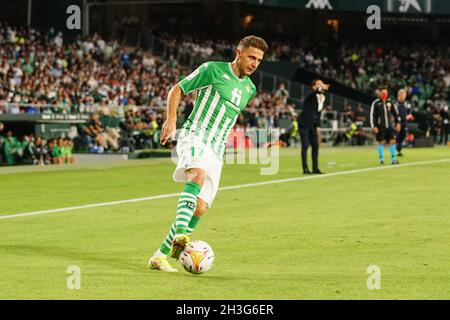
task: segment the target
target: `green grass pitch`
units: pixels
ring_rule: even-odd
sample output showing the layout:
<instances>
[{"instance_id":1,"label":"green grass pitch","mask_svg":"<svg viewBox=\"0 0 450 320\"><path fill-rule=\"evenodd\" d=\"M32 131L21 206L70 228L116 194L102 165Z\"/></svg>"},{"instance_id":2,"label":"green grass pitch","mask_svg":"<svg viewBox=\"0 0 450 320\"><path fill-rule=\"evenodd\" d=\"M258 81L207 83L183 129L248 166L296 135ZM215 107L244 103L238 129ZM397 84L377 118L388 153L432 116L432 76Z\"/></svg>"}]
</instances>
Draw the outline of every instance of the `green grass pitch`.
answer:
<instances>
[{"instance_id":1,"label":"green grass pitch","mask_svg":"<svg viewBox=\"0 0 450 320\"><path fill-rule=\"evenodd\" d=\"M237 189L219 191L213 206L199 224L193 238L207 241L215 251L216 259L212 270L201 276L190 275L172 260L180 272L169 274L150 270L146 265L149 257L160 244L174 218L177 197L0 220L0 299L450 299L450 162L435 162L427 164L399 167ZM172 181L173 164L167 159L155 160L134 160L122 165L67 166L61 167L20 169L0 168L0 215L6 215L180 192L182 186ZM274 176L261 176L259 165L226 165L223 170L221 187L302 176L298 149L281 150L280 171ZM321 169L328 173L378 167L376 147L363 148L321 148ZM401 164L450 159L450 148L405 149L406 157L400 158ZM381 290L367 289L367 267L377 265L381 271ZM69 265L79 266L81 273L81 286L79 290L69 290L66 285Z\"/></svg>"}]
</instances>

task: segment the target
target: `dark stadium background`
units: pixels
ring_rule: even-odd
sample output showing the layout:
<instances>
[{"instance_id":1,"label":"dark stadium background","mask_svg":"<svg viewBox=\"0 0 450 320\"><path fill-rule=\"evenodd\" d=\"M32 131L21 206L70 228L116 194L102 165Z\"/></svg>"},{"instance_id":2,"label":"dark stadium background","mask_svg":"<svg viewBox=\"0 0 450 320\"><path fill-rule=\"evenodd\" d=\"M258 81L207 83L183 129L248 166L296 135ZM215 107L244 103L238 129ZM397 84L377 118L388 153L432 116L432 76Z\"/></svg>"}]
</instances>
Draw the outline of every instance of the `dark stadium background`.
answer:
<instances>
[{"instance_id":1,"label":"dark stadium background","mask_svg":"<svg viewBox=\"0 0 450 320\"><path fill-rule=\"evenodd\" d=\"M136 302L152 313L179 314L178 307L209 305L220 311L223 305L276 305L274 318L283 319L289 305L300 315L307 301L294 305L287 299L306 300L449 299L450 155L449 133L450 75L450 0L159 0L0 0L0 299L115 299L112 305L102 309L116 313L117 299L156 300ZM189 240L204 240L215 250L214 269L199 277L185 271L180 261L168 259L179 274L169 274L150 269L154 255L173 219L182 186L172 178L177 157L175 141L160 145L161 128L166 118L168 90L205 61L220 60L233 61L237 42L251 33L265 38L270 46L253 78L258 93L239 116L227 142L224 163L202 156L207 164L217 163L217 197ZM406 122L407 135L401 155L392 140L389 146L377 144L368 113L382 86L389 87L391 100L397 99L397 91L404 87L411 110ZM302 107L314 111L314 99L307 100L313 78L332 84L325 101L317 143L306 151L305 135L317 137L315 128L300 129ZM178 128L194 108L196 93L182 96L177 116ZM376 4L381 10L381 30L367 29L367 7ZM320 147L317 166L310 172L303 165L306 152ZM68 30L67 21L74 13L67 13L67 8L80 8L80 29ZM217 128L206 99L201 114ZM335 316L340 303L328 308L313 307L314 313L329 311ZM191 149L192 161L197 159L195 146ZM213 299L230 300L220 306ZM36 309L15 307L16 312ZM375 103L379 110L386 105Z\"/></svg>"},{"instance_id":2,"label":"dark stadium background","mask_svg":"<svg viewBox=\"0 0 450 320\"><path fill-rule=\"evenodd\" d=\"M325 74L319 69L293 61L296 54L275 54L275 59L266 59L253 79L260 91L275 92L281 82L286 84L289 94L287 101L298 111L313 79L322 78L332 85L327 101L331 109L329 119L338 120L339 128L345 131L347 108L360 109L361 117L358 125L368 131L368 113L370 104L376 96L376 86L363 90L343 81L346 70L342 66L346 62L339 60L338 54L343 45L382 48L401 46L407 51L418 52L426 48L432 52L435 47L446 48L450 29L450 3L446 1L430 0L417 0L423 12L419 12L411 6L407 12L399 12L400 1L306 1L275 0L219 1L210 0L196 1L106 1L58 0L38 1L18 0L13 2L0 2L0 21L16 27L29 26L45 34L51 29L63 32L64 44L96 34L107 41L115 39L122 45L149 50L156 56L166 61L172 56L186 71L191 70L209 58L196 55L178 45L188 36L198 43L207 43L215 49L217 43L228 43L229 49L221 51L221 59L232 60L234 56L234 43L244 35L256 34L266 38L271 47L287 45L292 48L307 43L305 53L310 50L315 57L320 56L337 57L332 67L340 78ZM418 93L418 102L412 106L415 120L410 123L410 129L415 135L417 146L428 145L438 142L441 124L438 115L443 105L435 101L450 101L448 86L439 93L425 98ZM12 116L5 112L0 117L5 126L4 132L11 130L19 137L26 134L44 135L48 139L66 135L70 125L79 125L87 121L82 117L74 121L64 118L45 121L36 115L21 114ZM369 15L365 10L370 4L379 4L382 10L382 30L370 30L365 26ZM68 16L66 10L69 5L78 5L82 10L82 28L78 30L67 30L66 23ZM277 122L278 126L288 130L291 121L287 118ZM391 86L391 95L394 99L399 85ZM119 121L102 118L102 124L114 122L117 126ZM448 50L446 60L443 64L448 74ZM327 3L333 6L332 10L326 8ZM391 76L388 69L385 78ZM46 123L46 128L37 124ZM162 113L157 120L161 123ZM417 60L419 65L425 61ZM329 123L323 127L331 128ZM76 150L81 148L76 144Z\"/></svg>"}]
</instances>

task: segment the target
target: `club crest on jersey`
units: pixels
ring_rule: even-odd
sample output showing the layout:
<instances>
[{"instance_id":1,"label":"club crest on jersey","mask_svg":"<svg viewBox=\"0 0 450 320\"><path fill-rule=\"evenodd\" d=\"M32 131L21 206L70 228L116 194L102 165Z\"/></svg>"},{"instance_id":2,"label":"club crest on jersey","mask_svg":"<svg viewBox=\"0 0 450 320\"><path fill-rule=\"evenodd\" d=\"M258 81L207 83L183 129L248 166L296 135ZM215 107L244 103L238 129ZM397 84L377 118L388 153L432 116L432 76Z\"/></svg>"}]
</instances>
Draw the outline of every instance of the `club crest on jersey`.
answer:
<instances>
[{"instance_id":1,"label":"club crest on jersey","mask_svg":"<svg viewBox=\"0 0 450 320\"><path fill-rule=\"evenodd\" d=\"M246 86L247 93L251 92L250 91L250 87L251 86L247 85Z\"/></svg>"}]
</instances>

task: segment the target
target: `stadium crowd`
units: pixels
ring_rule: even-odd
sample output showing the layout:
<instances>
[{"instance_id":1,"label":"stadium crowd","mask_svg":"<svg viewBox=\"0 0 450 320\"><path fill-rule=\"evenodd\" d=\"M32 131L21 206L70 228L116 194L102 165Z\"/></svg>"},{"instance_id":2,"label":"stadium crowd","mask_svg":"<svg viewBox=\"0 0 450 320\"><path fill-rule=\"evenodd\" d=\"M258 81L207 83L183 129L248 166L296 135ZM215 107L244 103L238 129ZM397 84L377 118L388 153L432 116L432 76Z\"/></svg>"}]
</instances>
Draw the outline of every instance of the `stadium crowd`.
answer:
<instances>
[{"instance_id":1,"label":"stadium crowd","mask_svg":"<svg viewBox=\"0 0 450 320\"><path fill-rule=\"evenodd\" d=\"M163 121L167 95L170 87L191 71L178 62L180 55L188 54L200 60L215 59L230 59L233 55L234 44L226 40L212 41L186 34L175 37L165 34L160 35L170 50L169 59L164 60L143 49L123 46L116 41L106 41L96 34L85 39L78 38L73 42L65 43L62 35L52 29L45 33L26 27L13 27L6 24L0 24L0 113L91 113L90 122L78 127L78 135L73 142L76 148L81 147L90 152L99 153L158 147L158 133ZM292 60L323 75L337 79L359 90L372 90L382 84L388 84L393 88L408 87L410 101L419 105L430 114L430 134L436 136L448 132L448 108L445 112L449 98L450 62L444 51L438 48L432 51L410 51L408 47L344 46L337 49L338 54L332 56L329 52L335 52L322 43L313 48L306 39L294 45L273 42L266 58L270 60ZM283 126L290 134L296 130L291 120L295 117L295 105L289 102L289 93L282 83L274 92L262 92L258 94L238 120L237 124L242 127L270 128ZM188 95L183 98L180 109L180 120L185 119L193 106L194 96ZM117 117L121 119L117 126L110 126L100 120L106 117Z\"/></svg>"},{"instance_id":2,"label":"stadium crowd","mask_svg":"<svg viewBox=\"0 0 450 320\"><path fill-rule=\"evenodd\" d=\"M118 151L123 147L131 149L156 146L156 130L161 127L168 91L173 84L191 71L181 66L174 57L165 62L150 52L121 46L115 41L106 42L96 34L84 40L78 39L74 43L64 44L61 33L55 33L53 29L44 34L30 28L17 28L3 24L0 29L0 113L93 113L90 123L79 128L80 139L86 143L88 151L100 153L110 150ZM256 98L240 121L240 125L263 127L277 126L277 121L293 111L294 106L287 103L288 91L283 89L283 96L281 100L279 91L272 93L263 93ZM103 127L98 118L105 116L115 116L123 119L118 129ZM193 96L189 95L183 99L180 111L186 118L185 106L193 101Z\"/></svg>"},{"instance_id":3,"label":"stadium crowd","mask_svg":"<svg viewBox=\"0 0 450 320\"><path fill-rule=\"evenodd\" d=\"M149 53L120 46L116 41L106 42L97 35L83 40L79 39L64 46L61 34L50 31L44 35L33 29L4 26L0 30L0 105L3 112L17 113L24 112L36 112L36 105L49 105L42 112L96 112L99 108L105 114L111 105L147 105L157 107L164 107L164 100L167 95L167 88L179 78L181 71L174 62L164 63Z\"/></svg>"},{"instance_id":4,"label":"stadium crowd","mask_svg":"<svg viewBox=\"0 0 450 320\"><path fill-rule=\"evenodd\" d=\"M355 89L374 95L380 86L388 86L394 93L403 88L407 89L410 102L415 106L423 108L426 103L434 103L435 108L441 108L450 101L450 64L449 47L444 44L440 46L429 46L414 44L403 44L398 42L386 43L355 44L348 42L341 43L322 41L318 43L307 37L302 37L296 43L288 42L270 41L270 48L264 59L270 61L293 61L301 67L309 69L320 75L340 82ZM163 32L162 36L166 41L176 57L188 53L196 60L219 59L229 59L233 57L233 41L220 40L214 41L197 36L186 34L170 35Z\"/></svg>"},{"instance_id":5,"label":"stadium crowd","mask_svg":"<svg viewBox=\"0 0 450 320\"><path fill-rule=\"evenodd\" d=\"M40 137L35 137L33 134L25 135L19 138L13 135L11 130L4 132L4 124L0 122L0 165L5 164L9 165L22 164L44 165L57 164L72 163L74 162L73 151L73 143L71 139L67 138L54 138L47 140Z\"/></svg>"},{"instance_id":6,"label":"stadium crowd","mask_svg":"<svg viewBox=\"0 0 450 320\"><path fill-rule=\"evenodd\" d=\"M449 47L441 47L409 46L398 44L388 44L378 45L374 44L364 45L341 45L335 52L324 48L319 51L300 51L292 58L301 65L311 69L315 72L330 78L335 79L353 88L369 93L373 93L382 86L387 86L394 92L406 87L409 97L409 101L415 106L424 107L425 103L432 101L435 107L439 108L450 101L450 58L448 54Z\"/></svg>"},{"instance_id":7,"label":"stadium crowd","mask_svg":"<svg viewBox=\"0 0 450 320\"><path fill-rule=\"evenodd\" d=\"M377 44L373 43L366 45L347 43L338 44L334 41L317 43L306 37L302 37L297 43L270 41L270 47L265 56L265 60L272 61L291 61L322 76L338 81L357 90L371 94L377 95L380 87L385 86L389 88L393 96L400 89L406 89L409 103L414 111L425 113L427 126L424 130L426 134L433 137L436 143L447 144L450 130L449 117L450 91L450 59L448 46L444 44L437 46L426 46L415 44L406 45L399 42ZM179 33L175 36L167 33L162 33L161 37L166 40L173 56L190 55L195 63L211 59L231 59L233 55L233 42L224 40L212 41L205 35L196 35ZM357 109L344 111L356 114L356 118L347 117L348 132L353 132L355 125L363 138L359 141L366 140L360 128L362 110Z\"/></svg>"}]
</instances>

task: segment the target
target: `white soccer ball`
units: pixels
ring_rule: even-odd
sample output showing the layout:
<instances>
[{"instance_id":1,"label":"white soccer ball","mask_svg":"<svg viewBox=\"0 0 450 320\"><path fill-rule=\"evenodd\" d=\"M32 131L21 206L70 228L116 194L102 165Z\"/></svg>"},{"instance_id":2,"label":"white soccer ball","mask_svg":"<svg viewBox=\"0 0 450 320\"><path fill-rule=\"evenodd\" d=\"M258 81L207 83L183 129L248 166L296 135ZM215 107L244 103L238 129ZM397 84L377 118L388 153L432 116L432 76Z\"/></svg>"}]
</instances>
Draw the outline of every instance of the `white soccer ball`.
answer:
<instances>
[{"instance_id":1,"label":"white soccer ball","mask_svg":"<svg viewBox=\"0 0 450 320\"><path fill-rule=\"evenodd\" d=\"M214 259L214 253L210 245L203 241L199 240L195 240L189 242L186 246L180 257L182 264L185 270L193 274L201 274L207 272L212 267Z\"/></svg>"}]
</instances>

